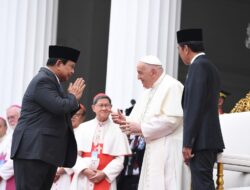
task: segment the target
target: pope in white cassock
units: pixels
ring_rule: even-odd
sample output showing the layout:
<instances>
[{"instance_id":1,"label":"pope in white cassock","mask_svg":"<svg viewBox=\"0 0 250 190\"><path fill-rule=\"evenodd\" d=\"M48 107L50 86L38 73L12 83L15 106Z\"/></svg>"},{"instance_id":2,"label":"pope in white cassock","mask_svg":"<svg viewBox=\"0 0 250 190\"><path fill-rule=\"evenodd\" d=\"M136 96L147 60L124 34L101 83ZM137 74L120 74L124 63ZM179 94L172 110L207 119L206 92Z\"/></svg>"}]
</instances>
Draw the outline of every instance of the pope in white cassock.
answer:
<instances>
[{"instance_id":1,"label":"pope in white cassock","mask_svg":"<svg viewBox=\"0 0 250 190\"><path fill-rule=\"evenodd\" d=\"M94 97L92 108L96 115L94 119L86 122L80 125L75 132L76 139L78 148L78 156L76 164L73 168L74 174L71 185L71 190L116 190L116 178L119 174L123 168L124 156L132 153L129 146L128 140L126 136L121 130L117 124L113 123L109 116L111 112L111 99L107 95L100 93Z\"/></svg>"},{"instance_id":2,"label":"pope in white cassock","mask_svg":"<svg viewBox=\"0 0 250 190\"><path fill-rule=\"evenodd\" d=\"M144 155L138 190L190 190L190 176L188 168L184 164L182 158L182 137L183 111L181 105L181 101L183 89L183 85L178 81L170 76L165 74L160 61L156 56L146 56L141 58L137 66L137 72L138 78L146 89L141 98L137 100L137 102L130 116L126 118L120 113L112 113L112 117L113 121L119 124L123 132L127 134L133 134L142 135L144 138L146 143L146 147Z\"/></svg>"}]
</instances>

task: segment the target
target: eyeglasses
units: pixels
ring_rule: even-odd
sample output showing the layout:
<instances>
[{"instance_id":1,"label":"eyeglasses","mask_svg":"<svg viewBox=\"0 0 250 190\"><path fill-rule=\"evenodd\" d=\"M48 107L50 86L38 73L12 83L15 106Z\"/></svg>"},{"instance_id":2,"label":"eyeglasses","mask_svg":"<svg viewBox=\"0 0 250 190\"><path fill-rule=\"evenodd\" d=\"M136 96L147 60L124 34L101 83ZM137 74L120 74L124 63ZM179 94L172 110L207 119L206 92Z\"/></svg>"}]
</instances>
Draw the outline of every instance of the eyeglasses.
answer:
<instances>
[{"instance_id":1,"label":"eyeglasses","mask_svg":"<svg viewBox=\"0 0 250 190\"><path fill-rule=\"evenodd\" d=\"M110 104L97 104L95 106L99 107L100 108L104 108L109 109L113 106Z\"/></svg>"}]
</instances>

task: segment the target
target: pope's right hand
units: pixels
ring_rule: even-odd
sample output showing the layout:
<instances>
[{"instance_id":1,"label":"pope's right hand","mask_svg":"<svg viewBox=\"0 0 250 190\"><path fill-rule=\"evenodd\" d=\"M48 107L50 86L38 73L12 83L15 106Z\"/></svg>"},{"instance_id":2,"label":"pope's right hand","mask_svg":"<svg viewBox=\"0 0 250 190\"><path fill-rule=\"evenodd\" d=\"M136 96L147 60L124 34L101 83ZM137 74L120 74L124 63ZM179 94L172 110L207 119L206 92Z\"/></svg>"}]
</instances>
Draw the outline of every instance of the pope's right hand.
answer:
<instances>
[{"instance_id":1,"label":"pope's right hand","mask_svg":"<svg viewBox=\"0 0 250 190\"><path fill-rule=\"evenodd\" d=\"M118 108L118 111L116 112L111 112L111 116L114 123L121 125L125 123L126 122L126 118L125 117Z\"/></svg>"}]
</instances>

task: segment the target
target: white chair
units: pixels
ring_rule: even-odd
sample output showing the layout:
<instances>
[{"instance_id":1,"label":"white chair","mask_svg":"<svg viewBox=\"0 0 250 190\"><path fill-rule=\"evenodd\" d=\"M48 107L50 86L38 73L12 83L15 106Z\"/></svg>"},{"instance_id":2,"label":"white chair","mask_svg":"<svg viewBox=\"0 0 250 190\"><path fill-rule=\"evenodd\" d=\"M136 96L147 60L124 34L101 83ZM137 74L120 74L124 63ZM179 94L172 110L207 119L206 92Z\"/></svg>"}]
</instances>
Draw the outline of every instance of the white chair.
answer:
<instances>
[{"instance_id":1,"label":"white chair","mask_svg":"<svg viewBox=\"0 0 250 190\"><path fill-rule=\"evenodd\" d=\"M250 190L250 112L244 112L240 113L236 113L226 114L220 115L220 120L222 132L226 148L222 154L218 155L217 164L218 162L217 171L218 169L217 176L218 174L217 181L217 190L223 190L225 186L225 190Z\"/></svg>"}]
</instances>

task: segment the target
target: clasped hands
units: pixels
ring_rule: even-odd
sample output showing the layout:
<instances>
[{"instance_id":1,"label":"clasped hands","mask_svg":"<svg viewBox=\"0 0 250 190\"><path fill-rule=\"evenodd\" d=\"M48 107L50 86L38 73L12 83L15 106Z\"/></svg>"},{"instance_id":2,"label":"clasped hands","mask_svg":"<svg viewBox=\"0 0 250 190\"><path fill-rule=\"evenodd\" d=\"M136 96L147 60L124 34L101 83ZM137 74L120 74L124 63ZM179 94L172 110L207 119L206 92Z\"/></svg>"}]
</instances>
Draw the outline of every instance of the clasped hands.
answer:
<instances>
[{"instance_id":1,"label":"clasped hands","mask_svg":"<svg viewBox=\"0 0 250 190\"><path fill-rule=\"evenodd\" d=\"M98 183L102 181L104 178L105 180L106 175L103 171L99 170L96 170L88 168L86 170L85 168L82 172L84 176L85 175L88 179L90 181L93 183Z\"/></svg>"},{"instance_id":2,"label":"clasped hands","mask_svg":"<svg viewBox=\"0 0 250 190\"><path fill-rule=\"evenodd\" d=\"M119 124L120 126L121 131L127 135L134 134L140 135L142 133L140 124L139 123L126 121L126 119L124 115L123 116L119 109L117 113L113 112L111 114L112 119L114 123Z\"/></svg>"},{"instance_id":3,"label":"clasped hands","mask_svg":"<svg viewBox=\"0 0 250 190\"><path fill-rule=\"evenodd\" d=\"M85 81L84 82L83 78L77 78L75 82L74 83L70 83L68 88L68 92L72 94L76 97L77 101L79 101L82 96L84 90L86 86Z\"/></svg>"}]
</instances>

